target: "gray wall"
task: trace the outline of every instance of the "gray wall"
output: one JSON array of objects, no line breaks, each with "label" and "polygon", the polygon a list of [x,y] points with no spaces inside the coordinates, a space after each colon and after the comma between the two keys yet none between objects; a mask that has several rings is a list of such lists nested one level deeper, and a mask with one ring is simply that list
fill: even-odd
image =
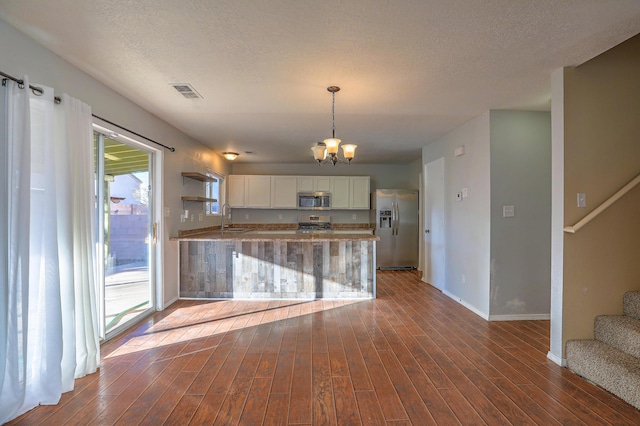
[{"label": "gray wall", "polygon": [[[550,314],[551,190],[551,129],[550,112],[503,111],[490,111],[491,146],[491,298],[490,315]],[[514,205],[515,217],[503,218],[504,205]]]},{"label": "gray wall", "polygon": [[[545,112],[489,111],[424,147],[422,163],[426,164],[441,157],[445,159],[445,279],[444,292],[483,317],[489,319],[547,318],[550,308],[551,148],[550,114]],[[503,205],[515,205],[516,213],[514,218],[502,218]],[[468,197],[457,202],[456,195],[467,187]],[[456,157],[453,150],[463,145],[465,149],[464,155]]]},{"label": "gray wall", "polygon": [[[178,295],[178,244],[168,241],[169,236],[177,235],[179,229],[186,229],[219,224],[219,217],[204,218],[203,222],[197,222],[180,224],[179,219],[182,208],[180,197],[183,190],[182,178],[179,174],[183,171],[197,171],[204,172],[208,166],[223,174],[228,173],[227,164],[219,155],[165,122],[130,101],[35,42],[0,19],[0,59],[0,70],[17,77],[28,75],[31,82],[53,87],[57,94],[66,93],[90,105],[93,113],[167,145],[176,147],[176,153],[164,151],[164,164],[162,206],[169,208],[170,216],[164,217],[161,229],[164,243],[164,255],[162,261],[164,284],[161,296],[163,306],[176,299]],[[125,135],[126,131],[117,131]]]},{"label": "gray wall", "polygon": [[[444,192],[445,196],[445,279],[444,292],[483,317],[488,318],[489,308],[490,220],[490,116],[487,112],[424,147],[422,163],[426,164],[444,156],[445,166]],[[456,201],[456,194],[463,188],[468,188],[468,197],[462,201]],[[454,157],[454,148],[465,145],[465,155]]]}]

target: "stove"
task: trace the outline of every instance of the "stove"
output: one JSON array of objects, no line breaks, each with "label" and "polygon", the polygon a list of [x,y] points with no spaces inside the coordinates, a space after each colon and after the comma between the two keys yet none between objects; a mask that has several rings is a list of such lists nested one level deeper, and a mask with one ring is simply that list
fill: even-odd
[{"label": "stove", "polygon": [[298,228],[297,233],[309,234],[316,233],[332,233],[333,231],[331,227],[330,219],[330,215],[312,215],[299,215],[298,220]]}]

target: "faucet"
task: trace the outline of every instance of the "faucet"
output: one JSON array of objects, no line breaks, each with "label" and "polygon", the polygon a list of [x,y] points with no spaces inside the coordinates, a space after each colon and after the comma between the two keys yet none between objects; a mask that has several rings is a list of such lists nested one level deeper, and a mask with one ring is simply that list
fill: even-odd
[{"label": "faucet", "polygon": [[224,203],[221,208],[221,231],[224,231],[225,227],[225,208],[227,209],[227,213],[229,221],[231,221],[231,207],[228,203]]}]

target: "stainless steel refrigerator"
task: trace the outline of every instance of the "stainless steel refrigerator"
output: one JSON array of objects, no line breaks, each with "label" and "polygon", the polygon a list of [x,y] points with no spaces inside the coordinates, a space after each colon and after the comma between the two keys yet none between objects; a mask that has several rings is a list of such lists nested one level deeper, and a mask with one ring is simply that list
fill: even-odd
[{"label": "stainless steel refrigerator", "polygon": [[374,195],[372,202],[376,226],[375,234],[380,238],[376,248],[376,257],[377,267],[381,269],[415,269],[418,265],[418,191],[413,190],[389,189],[378,189]]}]

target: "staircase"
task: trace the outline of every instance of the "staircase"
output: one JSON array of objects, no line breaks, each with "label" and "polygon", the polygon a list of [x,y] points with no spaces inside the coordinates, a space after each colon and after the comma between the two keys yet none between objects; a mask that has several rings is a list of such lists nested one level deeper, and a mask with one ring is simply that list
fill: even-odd
[{"label": "staircase", "polygon": [[595,340],[574,340],[566,342],[566,352],[567,366],[570,370],[616,395],[640,410],[640,292],[627,292],[623,298],[623,316],[599,316],[595,318],[594,325]]}]

